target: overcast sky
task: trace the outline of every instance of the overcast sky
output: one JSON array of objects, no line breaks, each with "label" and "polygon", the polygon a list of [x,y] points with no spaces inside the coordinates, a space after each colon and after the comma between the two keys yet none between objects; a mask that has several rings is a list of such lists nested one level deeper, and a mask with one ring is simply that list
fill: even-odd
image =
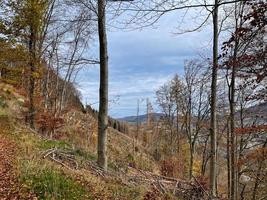
[{"label": "overcast sky", "polygon": [[[143,99],[150,98],[151,102],[155,104],[155,92],[157,88],[172,78],[176,74],[183,75],[183,64],[186,59],[198,58],[200,53],[205,53],[210,50],[212,32],[210,28],[206,28],[198,32],[179,35],[175,34],[177,23],[174,16],[166,16],[157,24],[156,28],[149,27],[143,30],[128,31],[114,30],[108,32],[109,68],[109,96],[110,100],[116,100],[115,102],[111,102],[109,108],[109,115],[116,118],[125,116],[136,115],[137,103],[137,99]],[[77,79],[78,87],[82,94],[84,103],[91,104],[94,108],[98,109],[99,71],[98,65],[84,69],[80,72]],[[145,112],[145,101],[140,105],[141,114]],[[91,51],[98,53],[97,45],[95,45]],[[157,106],[154,106],[155,112],[158,112]],[[195,24],[188,22],[189,26]]]}]

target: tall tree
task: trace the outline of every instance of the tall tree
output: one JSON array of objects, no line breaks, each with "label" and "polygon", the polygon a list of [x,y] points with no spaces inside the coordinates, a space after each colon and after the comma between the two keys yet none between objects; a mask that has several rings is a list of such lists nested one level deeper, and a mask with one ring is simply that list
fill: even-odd
[{"label": "tall tree", "polygon": [[36,110],[34,100],[35,92],[36,80],[39,75],[39,68],[42,62],[41,58],[42,56],[42,49],[45,36],[47,33],[47,28],[55,0],[48,1],[42,0],[24,0],[15,2],[10,0],[10,8],[14,13],[11,28],[13,36],[18,43],[25,43],[28,49],[28,75],[29,81],[28,88],[29,108],[28,117],[27,115],[28,122],[31,128],[34,128],[34,123]]},{"label": "tall tree", "polygon": [[218,59],[218,0],[214,0],[214,7],[212,15],[213,17],[213,59],[211,87],[211,109],[210,130],[210,142],[211,146],[210,171],[210,175],[211,193],[213,197],[217,196],[216,183],[217,185],[217,164],[216,160],[217,148],[217,142],[216,111],[216,103],[217,83]]},{"label": "tall tree", "polygon": [[99,166],[105,170],[107,170],[107,163],[106,146],[106,142],[108,123],[108,49],[107,45],[106,22],[106,12],[105,14],[106,6],[106,0],[98,0],[98,24],[99,46],[100,68],[100,79],[99,100],[99,104],[98,127],[98,157],[97,162]]},{"label": "tall tree", "polygon": [[[236,123],[237,119],[236,114],[236,97],[237,83],[239,82],[239,91],[250,88],[251,90],[249,97],[245,97],[246,101],[252,100],[256,101],[264,99],[264,91],[266,91],[266,87],[262,87],[261,83],[266,77],[266,60],[264,55],[266,55],[266,48],[263,44],[266,24],[266,17],[264,14],[266,11],[266,4],[260,1],[256,1],[252,3],[243,1],[235,4],[234,11],[234,27],[230,39],[226,42],[224,42],[223,49],[224,64],[231,73],[231,80],[229,84],[229,98],[230,114],[229,118],[230,122],[230,166],[229,187],[230,189],[229,198],[233,200],[238,199],[239,193],[239,187],[240,169],[237,164],[239,159],[242,159],[246,142],[244,140],[245,136],[241,135],[239,149],[238,148],[238,143],[236,132]],[[240,122],[241,130],[250,123],[244,123],[243,114],[245,112],[242,104],[239,111],[241,116]],[[244,196],[245,187],[242,187],[240,195]],[[238,82],[236,80],[238,77]]]},{"label": "tall tree", "polygon": [[[140,0],[136,2],[138,3],[133,3],[131,8],[126,7],[125,9],[136,12],[133,16],[136,20],[138,24],[142,27],[148,26],[155,23],[159,21],[162,16],[170,12],[174,12],[180,10],[186,10],[185,14],[187,13],[188,9],[193,8],[199,9],[203,8],[208,10],[209,12],[197,27],[194,28],[187,31],[183,31],[183,33],[188,32],[196,31],[202,28],[208,22],[212,13],[213,29],[213,53],[211,89],[211,95],[210,99],[211,103],[210,108],[211,112],[210,117],[210,144],[211,148],[210,157],[210,187],[212,196],[216,196],[217,174],[217,165],[216,160],[217,142],[216,111],[217,89],[218,60],[218,38],[220,26],[218,25],[219,21],[218,15],[219,13],[219,7],[235,3],[237,1],[223,1],[215,0],[212,2],[202,1],[198,2],[186,1],[181,2],[179,1],[167,1],[163,0],[159,1],[151,1],[147,4],[145,0]],[[184,19],[182,17],[182,22]]]}]

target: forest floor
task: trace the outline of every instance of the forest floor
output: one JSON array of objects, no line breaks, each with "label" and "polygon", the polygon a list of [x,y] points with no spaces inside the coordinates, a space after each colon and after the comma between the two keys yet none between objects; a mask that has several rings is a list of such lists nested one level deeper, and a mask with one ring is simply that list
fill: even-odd
[{"label": "forest floor", "polygon": [[14,156],[16,149],[16,145],[5,138],[1,137],[0,144],[0,199],[18,199],[18,183],[13,165],[12,161],[14,160],[13,156]]},{"label": "forest floor", "polygon": [[0,144],[0,200],[8,200],[33,199],[31,200],[37,199],[34,194],[28,191],[26,192],[22,190],[23,187],[19,181],[17,171],[16,161],[17,159],[19,148],[16,142],[13,141],[6,133],[10,131],[8,124],[6,124],[1,118],[0,122],[1,126],[0,127],[0,139],[1,137]]}]

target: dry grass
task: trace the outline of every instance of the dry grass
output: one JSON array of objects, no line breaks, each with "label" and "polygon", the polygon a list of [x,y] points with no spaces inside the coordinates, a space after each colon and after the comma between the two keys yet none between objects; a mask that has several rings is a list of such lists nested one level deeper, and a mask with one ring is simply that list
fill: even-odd
[{"label": "dry grass", "polygon": [[[15,142],[18,149],[16,157],[15,166],[19,182],[22,187],[21,192],[37,195],[39,199],[123,199],[142,199],[145,191],[144,187],[131,187],[122,182],[119,178],[113,177],[103,177],[96,175],[86,168],[86,163],[89,161],[94,162],[95,158],[95,154],[93,144],[90,140],[85,142],[83,135],[77,135],[70,123],[64,129],[69,131],[66,138],[57,140],[47,138],[28,128],[17,118],[22,116],[20,111],[23,109],[21,102],[11,90],[14,88],[9,88],[7,92],[1,89],[0,93],[3,103],[7,102],[8,106],[0,107],[1,119],[1,126],[5,127],[5,131],[0,131],[3,134],[11,141]],[[42,152],[54,147],[68,151],[72,151],[79,164],[79,169],[75,170],[69,169],[59,164],[48,159],[43,159]],[[14,108],[17,109],[15,113]],[[86,134],[84,131],[82,134]]]}]

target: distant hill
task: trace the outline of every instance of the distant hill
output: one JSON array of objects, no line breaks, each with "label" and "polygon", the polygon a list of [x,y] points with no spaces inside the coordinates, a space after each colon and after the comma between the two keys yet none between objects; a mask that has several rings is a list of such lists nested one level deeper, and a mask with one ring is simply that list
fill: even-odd
[{"label": "distant hill", "polygon": [[[245,108],[244,114],[243,112],[245,118],[244,119],[244,123],[250,124],[254,122],[254,123],[261,124],[266,124],[267,122],[267,102],[265,102],[263,103],[257,104],[247,108],[246,110]],[[240,113],[240,111],[238,111],[237,114],[238,116]]]},{"label": "distant hill", "polygon": [[[122,118],[118,118],[117,120],[126,122],[131,123],[137,123],[137,122],[137,118],[139,123],[145,123],[147,120],[147,114],[143,114],[145,115],[139,115],[138,118],[136,117],[138,116],[127,116]],[[162,113],[151,113],[152,117],[152,119],[156,120],[156,121],[160,119],[160,118],[164,116],[164,114]]]},{"label": "distant hill", "polygon": [[254,114],[261,115],[265,115],[266,117],[267,113],[267,102],[263,102],[265,103],[258,104],[250,107],[246,109],[246,112],[251,114],[252,116],[253,114],[256,115]]},{"label": "distant hill", "polygon": [[[267,116],[267,102],[263,103],[262,103],[249,107],[244,111],[247,117],[263,116],[265,118],[264,116]],[[135,124],[137,121],[137,116],[125,116],[127,117],[118,118],[115,120],[126,122]],[[152,118],[157,121],[158,120],[166,114],[162,113],[152,113]],[[138,119],[139,123],[145,123],[147,120],[147,114],[143,114],[145,115],[139,115]],[[237,111],[236,114],[239,115],[239,112],[241,111]]]}]

